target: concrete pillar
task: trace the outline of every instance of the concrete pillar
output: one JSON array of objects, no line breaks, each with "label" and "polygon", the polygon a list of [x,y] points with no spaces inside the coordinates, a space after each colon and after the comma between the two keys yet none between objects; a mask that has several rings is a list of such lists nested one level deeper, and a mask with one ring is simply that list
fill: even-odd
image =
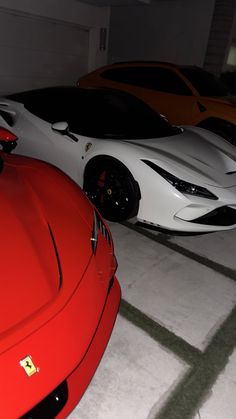
[{"label": "concrete pillar", "polygon": [[236,0],[216,0],[213,14],[212,21],[206,53],[205,58],[204,64],[204,68],[217,76],[221,74],[223,68],[228,55],[232,34],[232,30],[234,18],[236,7]]}]

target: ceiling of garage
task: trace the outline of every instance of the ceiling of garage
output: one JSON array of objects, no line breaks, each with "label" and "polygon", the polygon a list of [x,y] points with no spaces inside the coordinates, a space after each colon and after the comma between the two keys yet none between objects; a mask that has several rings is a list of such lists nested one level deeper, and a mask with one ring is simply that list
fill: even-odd
[{"label": "ceiling of garage", "polygon": [[107,6],[128,6],[132,5],[151,4],[155,3],[158,1],[162,1],[160,0],[79,0],[80,2],[85,3],[96,6],[100,7]]}]

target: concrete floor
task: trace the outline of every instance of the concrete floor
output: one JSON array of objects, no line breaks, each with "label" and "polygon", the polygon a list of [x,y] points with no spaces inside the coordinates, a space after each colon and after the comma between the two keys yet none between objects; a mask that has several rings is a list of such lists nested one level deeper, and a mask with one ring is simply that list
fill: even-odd
[{"label": "concrete floor", "polygon": [[123,300],[113,333],[103,358],[91,383],[79,404],[68,418],[72,419],[236,419],[236,254],[235,250],[236,230],[197,236],[171,236],[141,228],[128,223],[123,225],[110,223],[119,265],[117,275],[121,284]]}]

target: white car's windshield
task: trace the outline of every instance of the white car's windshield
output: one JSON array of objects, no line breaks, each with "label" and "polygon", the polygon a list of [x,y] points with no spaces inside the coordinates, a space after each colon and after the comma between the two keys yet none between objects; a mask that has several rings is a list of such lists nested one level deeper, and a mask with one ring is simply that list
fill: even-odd
[{"label": "white car's windshield", "polygon": [[37,116],[51,123],[62,121],[68,122],[69,127],[72,132],[83,135],[96,138],[127,139],[135,139],[167,137],[181,133],[180,129],[169,124],[167,120],[138,99],[133,96],[117,90],[93,88],[61,87],[55,87],[26,92],[8,96],[9,98],[20,102],[24,104],[25,108]]}]

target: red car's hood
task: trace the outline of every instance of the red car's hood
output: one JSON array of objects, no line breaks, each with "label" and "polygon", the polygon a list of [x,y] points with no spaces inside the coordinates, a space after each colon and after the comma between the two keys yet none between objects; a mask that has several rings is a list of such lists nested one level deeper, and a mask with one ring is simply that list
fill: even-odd
[{"label": "red car's hood", "polygon": [[22,176],[20,176],[16,169],[6,167],[0,175],[0,189],[1,193],[0,206],[1,228],[1,269],[0,294],[1,317],[0,318],[0,332],[2,333],[13,327],[42,308],[46,304],[56,295],[60,286],[59,270],[55,250],[51,233],[48,225],[41,208],[40,202],[32,188]]}]

